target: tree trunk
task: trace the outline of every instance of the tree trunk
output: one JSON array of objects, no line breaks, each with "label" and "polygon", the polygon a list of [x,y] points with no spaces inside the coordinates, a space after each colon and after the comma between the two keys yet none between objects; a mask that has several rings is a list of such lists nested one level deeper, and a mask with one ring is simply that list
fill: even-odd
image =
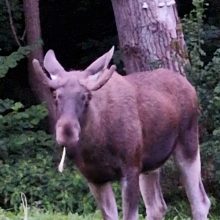
[{"label": "tree trunk", "polygon": [[[39,12],[39,0],[24,0],[23,2],[25,19],[25,23],[27,35],[27,42],[29,45],[33,45],[40,41],[41,37],[41,30]],[[41,45],[40,45],[34,50],[33,50],[29,57],[30,58],[29,61],[32,61],[33,58],[37,58],[41,63],[43,59],[43,50]],[[31,78],[33,74],[30,74]]]},{"label": "tree trunk", "polygon": [[150,70],[161,67],[172,69],[184,75],[184,67],[188,62],[187,51],[186,49],[181,26],[177,13],[175,2],[174,0],[112,0],[112,3],[119,37],[120,47],[122,51],[125,68],[126,73]]},{"label": "tree trunk", "polygon": [[32,61],[34,58],[39,60],[41,64],[43,60],[43,51],[42,46],[37,42],[40,42],[41,38],[41,28],[40,24],[39,7],[39,0],[24,0],[23,3],[24,10],[25,22],[27,37],[27,42],[29,46],[37,45],[37,47],[32,51],[28,57],[28,66],[29,78],[29,82],[34,93],[39,100],[46,103],[48,108],[49,114],[50,128],[52,132],[53,130],[55,119],[55,107],[53,101],[52,95],[50,91],[46,86],[42,84],[39,77],[35,74],[34,69],[33,71]]}]

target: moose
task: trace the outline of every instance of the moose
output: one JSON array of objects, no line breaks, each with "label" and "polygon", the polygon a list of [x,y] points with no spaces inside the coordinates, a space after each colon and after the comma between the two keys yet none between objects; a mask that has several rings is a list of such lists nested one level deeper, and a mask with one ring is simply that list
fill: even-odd
[{"label": "moose", "polygon": [[55,136],[58,144],[66,147],[67,154],[74,162],[77,168],[87,180],[90,189],[100,209],[104,220],[118,220],[118,212],[114,194],[111,185],[112,181],[120,181],[122,190],[123,220],[138,220],[138,205],[141,194],[146,208],[147,220],[162,220],[166,214],[167,208],[160,185],[160,168],[172,154],[182,176],[183,182],[191,208],[193,220],[206,220],[210,206],[210,201],[205,191],[201,178],[201,165],[198,138],[198,102],[195,90],[185,77],[173,71],[166,69],[158,69],[153,71],[134,73],[126,76],[122,76],[116,72],[116,66],[110,64],[114,51],[114,47],[82,71],[66,71],[57,60],[53,50],[49,50],[44,57],[43,66],[34,58],[33,66],[40,79],[54,94],[54,102],[56,106],[56,115]]}]

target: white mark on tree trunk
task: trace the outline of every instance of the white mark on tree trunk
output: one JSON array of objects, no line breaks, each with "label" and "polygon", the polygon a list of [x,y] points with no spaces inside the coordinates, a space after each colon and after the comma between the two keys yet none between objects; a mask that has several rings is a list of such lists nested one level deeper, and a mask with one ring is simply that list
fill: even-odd
[{"label": "white mark on tree trunk", "polygon": [[148,5],[145,1],[142,6],[143,9],[148,9]]},{"label": "white mark on tree trunk", "polygon": [[[150,70],[161,67],[172,69],[177,72],[181,72],[182,75],[185,75],[183,67],[188,62],[186,49],[181,27],[177,13],[175,4],[169,0],[137,0],[135,1],[131,0],[125,1],[111,0],[113,5],[119,37],[121,50],[124,58],[125,68],[126,72],[129,73],[140,71]],[[147,10],[143,8],[145,2],[148,6]],[[159,7],[159,3],[163,3],[164,7]],[[169,21],[167,25],[167,20]]]},{"label": "white mark on tree trunk", "polygon": [[167,10],[168,15],[167,19],[168,19],[167,23],[167,27],[170,33],[172,38],[177,38],[176,27],[177,26],[175,16],[173,12],[173,7],[168,7]]},{"label": "white mark on tree trunk", "polygon": [[158,0],[158,7],[163,7],[167,4],[165,4],[165,0]]},{"label": "white mark on tree trunk", "polygon": [[[177,26],[175,17],[173,11],[173,7],[169,7],[174,4],[175,4],[175,2],[174,0],[170,0],[166,1],[166,7],[164,7],[165,5],[165,1],[163,0],[164,1],[159,0],[158,5],[157,14],[157,18],[159,22],[164,24],[167,28],[168,31],[170,32],[171,38],[177,38],[176,27]],[[164,4],[164,6],[160,6],[162,5],[163,2]]]},{"label": "white mark on tree trunk", "polygon": [[169,6],[167,7],[174,5],[176,3],[175,0],[158,0],[158,7],[160,7]]}]

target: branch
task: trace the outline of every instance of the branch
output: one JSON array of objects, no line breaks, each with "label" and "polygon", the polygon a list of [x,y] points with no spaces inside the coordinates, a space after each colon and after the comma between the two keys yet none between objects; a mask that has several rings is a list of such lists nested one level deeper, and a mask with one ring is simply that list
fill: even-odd
[{"label": "branch", "polygon": [[21,39],[20,37],[21,41],[24,41],[25,35],[26,37],[26,27],[23,32]]},{"label": "branch", "polygon": [[9,18],[10,26],[15,40],[19,47],[21,46],[21,44],[19,40],[17,35],[15,25],[14,27],[13,20],[11,11],[11,7],[10,4],[8,0],[5,0],[6,5]]}]

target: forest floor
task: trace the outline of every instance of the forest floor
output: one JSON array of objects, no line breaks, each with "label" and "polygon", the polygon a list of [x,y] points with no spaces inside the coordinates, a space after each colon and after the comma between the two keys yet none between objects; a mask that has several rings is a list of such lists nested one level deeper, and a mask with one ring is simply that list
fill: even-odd
[{"label": "forest floor", "polygon": [[[64,215],[66,214],[57,213],[47,212],[37,209],[27,209],[26,215],[24,210],[22,210],[18,213],[16,214],[13,212],[7,211],[0,209],[0,220],[102,220],[100,212],[98,211],[94,213],[85,215],[71,214],[71,213]],[[191,216],[190,218],[187,210],[184,210],[184,207],[178,207],[178,209],[172,207],[167,214],[165,220],[191,220]],[[211,213],[210,217],[209,215],[209,220],[218,220],[220,219],[220,215],[216,213]],[[140,215],[138,220],[144,220],[144,217]]]}]

